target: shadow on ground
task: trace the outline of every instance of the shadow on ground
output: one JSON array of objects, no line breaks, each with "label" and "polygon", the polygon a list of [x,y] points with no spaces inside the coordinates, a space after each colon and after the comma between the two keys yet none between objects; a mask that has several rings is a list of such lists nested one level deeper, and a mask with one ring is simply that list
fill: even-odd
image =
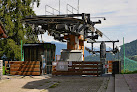
[{"label": "shadow on ground", "polygon": [[101,85],[102,84],[105,77],[89,77],[73,76],[57,76],[49,78],[45,79],[47,78],[41,80],[33,81],[29,82],[22,87],[25,89],[35,89],[42,90],[42,92],[45,90],[48,90],[48,92],[97,92],[99,89]]}]

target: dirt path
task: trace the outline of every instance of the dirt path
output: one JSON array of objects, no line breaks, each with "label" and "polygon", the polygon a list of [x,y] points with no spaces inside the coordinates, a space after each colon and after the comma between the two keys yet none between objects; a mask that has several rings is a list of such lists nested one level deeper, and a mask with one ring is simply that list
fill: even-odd
[{"label": "dirt path", "polygon": [[105,81],[106,87],[104,86],[102,89],[104,92],[107,88],[107,81],[109,81],[109,77],[89,77],[73,76],[59,76],[55,77],[43,76],[31,76],[33,77],[27,76],[26,77],[20,76],[4,76],[4,78],[1,82],[0,80],[0,92],[97,92],[100,88],[101,86]]}]

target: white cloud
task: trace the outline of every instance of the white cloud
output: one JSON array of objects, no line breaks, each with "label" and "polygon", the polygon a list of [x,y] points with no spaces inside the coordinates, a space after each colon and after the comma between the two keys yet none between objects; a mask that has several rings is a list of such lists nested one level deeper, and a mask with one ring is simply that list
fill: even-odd
[{"label": "white cloud", "polygon": [[56,40],[54,40],[54,37],[53,36],[49,36],[47,32],[43,34],[42,33],[42,38],[41,35],[38,35],[39,40],[41,40],[45,42],[51,42],[56,41],[54,42],[60,42]]}]

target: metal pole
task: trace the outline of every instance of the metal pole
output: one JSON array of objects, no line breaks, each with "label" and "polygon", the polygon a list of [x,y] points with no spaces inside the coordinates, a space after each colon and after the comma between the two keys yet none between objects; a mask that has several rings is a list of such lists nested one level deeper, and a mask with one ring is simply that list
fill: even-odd
[{"label": "metal pole", "polygon": [[59,16],[60,14],[60,0],[59,1]]},{"label": "metal pole", "polygon": [[21,41],[21,62],[22,60],[22,39]]},{"label": "metal pole", "polygon": [[124,58],[124,73],[125,71],[125,49],[124,40],[124,36],[123,38],[123,46]]},{"label": "metal pole", "polygon": [[79,13],[79,0],[78,1],[78,15]]},{"label": "metal pole", "polygon": [[68,6],[66,6],[66,11],[68,15]]},{"label": "metal pole", "polygon": [[46,4],[45,6],[45,16],[46,14]]}]

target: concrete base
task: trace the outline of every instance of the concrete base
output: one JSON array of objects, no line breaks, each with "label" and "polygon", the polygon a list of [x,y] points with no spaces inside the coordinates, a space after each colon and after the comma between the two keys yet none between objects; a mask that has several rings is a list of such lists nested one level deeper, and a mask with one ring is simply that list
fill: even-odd
[{"label": "concrete base", "polygon": [[83,50],[69,50],[63,49],[61,52],[61,59],[59,60],[64,61],[83,61]]}]

